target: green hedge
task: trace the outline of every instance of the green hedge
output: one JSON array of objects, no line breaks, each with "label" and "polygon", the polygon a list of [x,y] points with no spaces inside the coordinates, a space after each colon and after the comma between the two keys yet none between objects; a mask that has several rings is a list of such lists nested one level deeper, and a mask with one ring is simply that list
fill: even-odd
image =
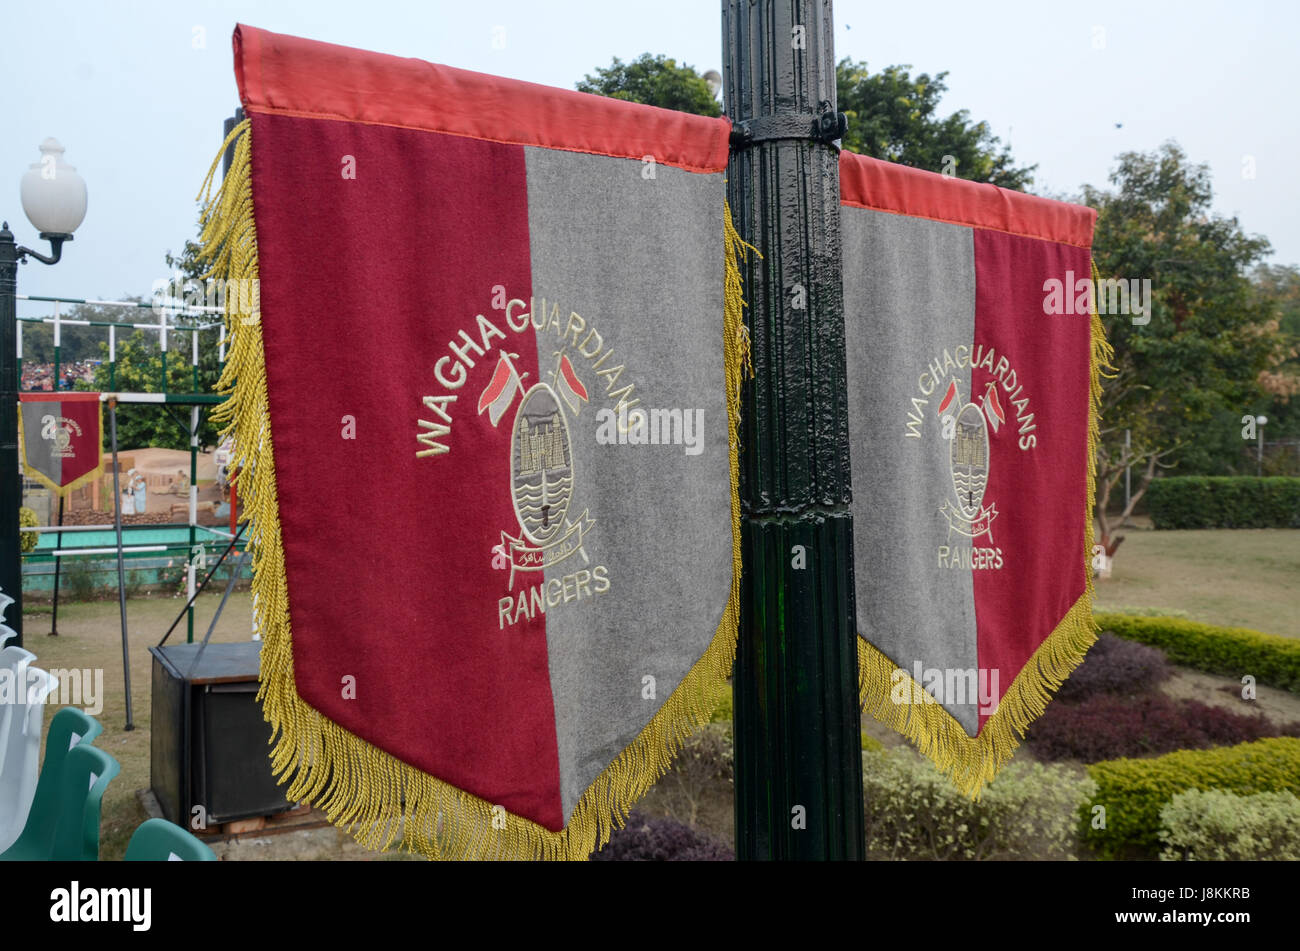
[{"label": "green hedge", "polygon": [[710,718],[710,722],[716,723],[723,722],[730,722],[733,718],[733,691],[729,684],[727,689],[720,700],[718,705],[713,712]]},{"label": "green hedge", "polygon": [[1156,529],[1269,528],[1300,528],[1300,477],[1214,477],[1188,476],[1158,479],[1152,482],[1147,493],[1148,510]]},{"label": "green hedge", "polygon": [[1094,616],[1100,628],[1121,637],[1163,649],[1172,662],[1212,673],[1239,678],[1244,675],[1252,675],[1258,683],[1300,693],[1300,639],[1268,634],[1249,629],[1216,626],[1173,617],[1142,617],[1122,614],[1099,613]]},{"label": "green hedge", "polygon": [[[20,532],[20,552],[27,552],[35,550],[39,543],[40,537],[39,533],[29,532]],[[29,508],[20,506],[19,511],[19,527],[35,527],[39,525],[39,519],[35,512]]]},{"label": "green hedge", "polygon": [[867,856],[871,860],[1068,860],[1077,858],[1076,810],[1095,793],[1095,784],[1077,768],[1061,764],[1041,764],[1019,759],[1007,765],[974,802],[956,788],[949,777],[908,747],[898,747],[884,752],[865,752],[862,757]]},{"label": "green hedge", "polygon": [[1243,796],[1220,790],[1190,790],[1176,795],[1161,811],[1161,839],[1166,846],[1159,857],[1165,861],[1250,861],[1259,860],[1300,861],[1300,799],[1290,792],[1265,793]]},{"label": "green hedge", "polygon": [[[1103,858],[1135,857],[1154,858],[1160,852],[1161,812],[1180,791],[1218,789],[1245,795],[1267,792],[1300,792],[1300,738],[1283,737],[1209,750],[1176,752],[1152,759],[1116,759],[1089,765],[1088,774],[1097,785],[1096,793],[1080,808],[1079,836]],[[1095,828],[1094,808],[1104,806],[1105,828]]]}]

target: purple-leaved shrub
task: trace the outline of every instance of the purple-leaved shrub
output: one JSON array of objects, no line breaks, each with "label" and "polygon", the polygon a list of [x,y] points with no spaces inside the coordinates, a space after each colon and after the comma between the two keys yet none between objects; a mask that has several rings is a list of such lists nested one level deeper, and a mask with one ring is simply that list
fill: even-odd
[{"label": "purple-leaved shrub", "polygon": [[1057,691],[1058,700],[1075,701],[1099,694],[1130,694],[1145,693],[1172,675],[1172,670],[1163,650],[1103,633],[1089,651],[1081,664]]},{"label": "purple-leaved shrub", "polygon": [[1073,703],[1061,702],[1050,704],[1043,715],[1029,727],[1025,740],[1040,759],[1050,761],[1070,759],[1091,763],[1124,757],[1144,757],[1185,749],[1199,749],[1238,744],[1268,737],[1300,735],[1300,723],[1277,725],[1259,715],[1246,715],[1192,700],[1177,700],[1158,693],[1129,697],[1103,692]]},{"label": "purple-leaved shrub", "polygon": [[634,810],[628,818],[626,826],[614,832],[605,847],[591,856],[592,861],[733,861],[736,857],[731,849],[704,833],[682,823],[666,818],[650,818]]}]

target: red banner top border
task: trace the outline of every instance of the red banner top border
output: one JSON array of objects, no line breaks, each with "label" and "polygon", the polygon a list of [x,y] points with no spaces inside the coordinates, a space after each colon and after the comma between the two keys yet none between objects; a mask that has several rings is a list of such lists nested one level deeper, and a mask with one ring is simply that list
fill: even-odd
[{"label": "red banner top border", "polygon": [[1092,208],[1038,197],[984,183],[972,182],[844,151],[840,155],[841,205],[856,207],[1036,238],[1091,250],[1096,213]]},{"label": "red banner top border", "polygon": [[73,391],[63,391],[59,392],[50,391],[46,392],[23,392],[19,394],[20,401],[25,402],[79,402],[100,401],[101,394],[97,392]]},{"label": "red banner top border", "polygon": [[459,135],[492,141],[641,160],[651,156],[656,162],[699,173],[720,173],[727,165],[730,121],[498,77],[426,62],[280,34],[240,24],[233,33],[234,65],[244,111],[350,121]]}]

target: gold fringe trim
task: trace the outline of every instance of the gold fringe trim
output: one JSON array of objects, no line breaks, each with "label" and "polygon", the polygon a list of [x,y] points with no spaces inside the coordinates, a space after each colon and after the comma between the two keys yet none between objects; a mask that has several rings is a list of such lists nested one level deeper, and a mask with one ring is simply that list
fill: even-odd
[{"label": "gold fringe trim", "polygon": [[[667,771],[685,739],[708,719],[723,696],[735,654],[739,609],[740,546],[737,443],[740,377],[749,365],[748,339],[743,322],[739,264],[744,249],[727,213],[723,234],[726,252],[723,342],[732,449],[730,462],[733,580],[721,621],[707,650],[641,733],[585,791],[560,832],[554,832],[437,779],[377,748],[320,714],[300,698],[295,688],[291,628],[276,488],[273,428],[268,412],[251,179],[251,126],[247,119],[233,130],[209,171],[200,195],[203,255],[212,262],[209,274],[251,283],[252,313],[238,314],[227,296],[227,363],[217,389],[229,397],[213,413],[225,433],[233,433],[237,491],[244,505],[253,570],[254,614],[262,639],[259,698],[272,729],[272,768],[291,800],[312,803],[366,848],[384,850],[400,839],[399,847],[441,859],[585,859],[622,826],[633,804]],[[220,156],[235,141],[234,161],[214,197],[211,188]]]},{"label": "gold fringe trim", "polygon": [[28,463],[26,451],[23,417],[20,402],[18,416],[18,441],[20,449],[23,474],[34,479],[52,491],[59,497],[63,497],[103,475],[105,470],[103,459],[103,402],[99,400],[99,440],[97,457],[98,461],[94,468],[78,477],[66,485],[60,486],[47,476]]},{"label": "gold fringe trim", "polygon": [[[972,738],[952,715],[928,696],[913,678],[864,638],[859,638],[859,675],[861,702],[865,711],[902,734],[946,773],[963,793],[977,800],[984,785],[1009,761],[1030,724],[1043,713],[1049,700],[1096,641],[1097,629],[1092,612],[1094,585],[1091,565],[1094,536],[1095,473],[1103,377],[1114,355],[1093,302],[1090,319],[1090,398],[1087,447],[1084,552],[1085,590],[1019,673],[976,737]],[[903,691],[909,702],[894,702],[891,695],[896,690]],[[1095,288],[1099,275],[1094,261],[1092,271]],[[927,697],[921,703],[910,702],[918,694]]]}]

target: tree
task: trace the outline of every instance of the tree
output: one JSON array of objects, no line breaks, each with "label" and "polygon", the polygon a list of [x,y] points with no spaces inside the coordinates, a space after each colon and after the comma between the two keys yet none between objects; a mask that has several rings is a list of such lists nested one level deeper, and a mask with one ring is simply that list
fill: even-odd
[{"label": "tree", "polygon": [[[1256,293],[1277,306],[1280,342],[1280,351],[1259,378],[1265,396],[1255,413],[1268,417],[1266,435],[1272,440],[1300,438],[1300,400],[1295,399],[1300,393],[1300,268],[1295,266],[1261,265],[1252,276]],[[1300,475],[1300,458],[1294,451],[1266,455],[1263,461],[1263,475]]]},{"label": "tree", "polygon": [[[102,365],[96,368],[94,382],[78,388],[122,392],[161,392],[163,358],[157,332],[141,330],[118,334],[116,360],[111,387],[106,329],[96,328],[103,342],[99,344]],[[118,446],[125,448],[154,447],[185,450],[189,448],[188,407],[122,403],[118,408]],[[195,388],[189,333],[170,334],[167,360],[167,391],[173,393],[213,393],[221,372],[215,331],[204,331],[200,336],[198,387]],[[203,297],[204,284],[199,280],[205,269],[197,261],[198,245],[188,240],[181,255],[165,254],[167,269],[181,274],[186,296]],[[199,431],[200,447],[218,443],[218,431],[211,421],[211,406],[202,409]],[[220,320],[220,315],[212,314],[199,319],[205,324]]]},{"label": "tree", "polygon": [[[1247,270],[1271,250],[1266,238],[1244,234],[1237,220],[1211,214],[1212,186],[1207,164],[1192,164],[1177,143],[1169,142],[1153,153],[1123,152],[1110,176],[1113,191],[1084,186],[1083,201],[1099,211],[1093,253],[1102,278],[1151,280],[1150,322],[1135,323],[1132,315],[1102,316],[1108,337],[1115,349],[1115,374],[1104,382],[1097,467],[1097,514],[1102,542],[1111,554],[1123,538],[1114,536],[1114,528],[1128,518],[1157,473],[1192,458],[1199,446],[1223,436],[1224,421],[1233,422],[1239,440],[1240,419],[1261,396],[1259,376],[1277,357],[1282,342],[1277,332],[1276,304],[1255,291]],[[1140,473],[1140,484],[1118,519],[1107,512],[1111,496],[1130,465]],[[1131,432],[1131,447],[1124,447],[1125,430]]]},{"label": "tree", "polygon": [[[99,358],[99,343],[107,339],[107,328],[66,325],[61,327],[60,357],[64,364],[79,360]],[[48,364],[54,362],[53,327],[52,323],[38,323],[22,321],[23,354],[24,364]],[[137,316],[127,317],[132,311],[98,305],[78,304],[60,311],[61,320],[123,321],[141,318]],[[43,316],[53,317],[53,308],[51,304]]]},{"label": "tree", "polygon": [[575,85],[579,91],[701,115],[715,117],[720,115],[719,105],[705,80],[689,65],[678,66],[674,59],[645,53],[630,63],[625,64],[615,56],[609,68],[597,68],[594,75],[587,75]]},{"label": "tree", "polygon": [[998,148],[1001,140],[992,134],[987,122],[971,123],[967,109],[942,117],[938,114],[939,103],[947,89],[944,80],[948,73],[910,75],[908,65],[894,65],[872,74],[865,63],[846,58],[837,63],[837,86],[838,106],[848,117],[848,130],[841,143],[845,149],[897,163],[1021,191],[1032,183],[1032,174],[1037,166],[1015,167],[1008,145]]},{"label": "tree", "polygon": [[[965,109],[944,117],[938,115],[938,103],[947,89],[944,80],[948,73],[909,75],[910,66],[891,66],[876,74],[869,73],[866,63],[844,59],[837,65],[837,91],[839,107],[849,118],[848,130],[841,143],[845,149],[919,168],[951,173],[958,177],[1023,190],[1031,184],[1035,166],[1015,167],[1009,148],[991,133],[987,122],[972,123]],[[646,53],[628,65],[615,58],[608,69],[598,69],[576,85],[580,91],[709,116],[720,115],[720,109],[706,82],[689,66],[678,66],[674,60]]]},{"label": "tree", "polygon": [[[189,448],[189,436],[185,427],[189,422],[189,407],[120,403],[118,407],[118,442],[123,449],[153,447],[185,450]],[[135,329],[129,336],[118,336],[113,390],[120,392],[161,392],[162,356],[156,332]],[[172,341],[183,340],[182,344],[169,347],[167,371],[167,391],[173,393],[190,393],[195,391],[188,339],[186,335],[171,335]],[[204,334],[200,349],[200,392],[211,392],[219,373],[212,331]],[[94,383],[83,385],[80,389],[109,390],[109,367],[107,361],[107,344],[101,344],[104,363],[96,369]],[[217,442],[217,431],[208,418],[212,407],[204,407],[200,428],[200,446],[211,446]]]},{"label": "tree", "polygon": [[[1253,274],[1253,282],[1256,293],[1277,306],[1279,331],[1282,341],[1282,350],[1272,364],[1261,376],[1261,385],[1278,407],[1289,403],[1291,397],[1300,393],[1300,268],[1294,266],[1260,265]],[[1292,435],[1298,435],[1299,431],[1288,431]]]}]

